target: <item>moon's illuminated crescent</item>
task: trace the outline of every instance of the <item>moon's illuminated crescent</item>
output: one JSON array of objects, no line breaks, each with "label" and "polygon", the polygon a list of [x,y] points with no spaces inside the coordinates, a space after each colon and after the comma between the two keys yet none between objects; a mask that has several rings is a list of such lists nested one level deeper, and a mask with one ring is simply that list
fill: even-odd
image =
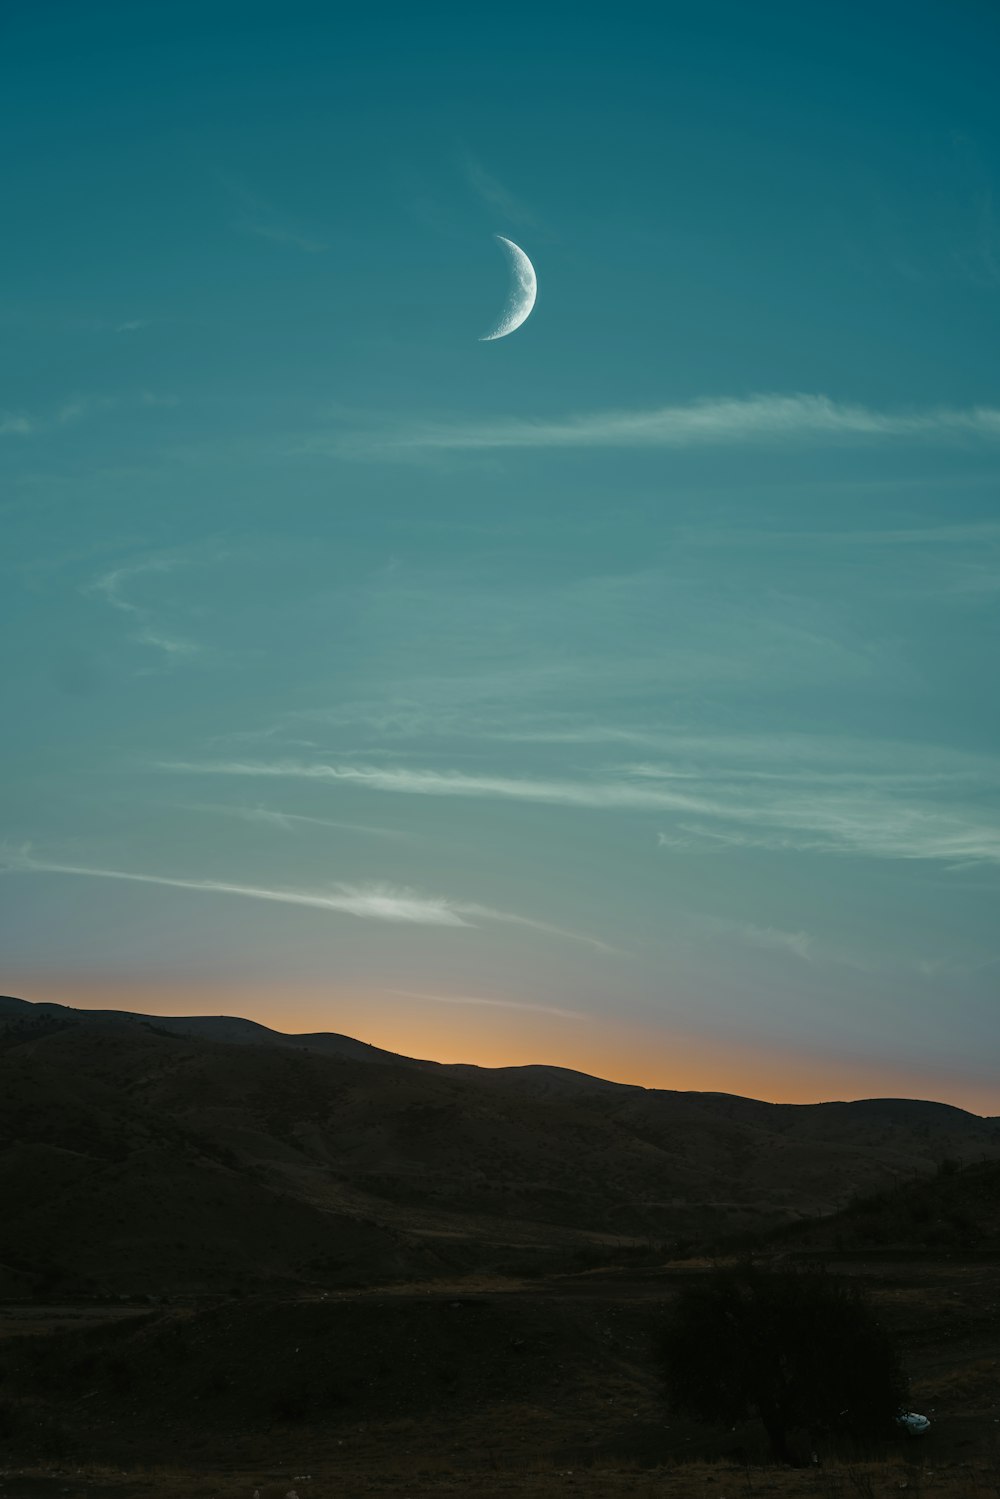
[{"label": "moon's illuminated crescent", "polygon": [[501,235],[494,236],[509,254],[513,276],[513,282],[507,304],[500,322],[493,331],[482,337],[479,341],[490,341],[506,336],[521,326],[529,316],[534,306],[537,293],[537,281],[534,269],[527,255],[513,242]]}]

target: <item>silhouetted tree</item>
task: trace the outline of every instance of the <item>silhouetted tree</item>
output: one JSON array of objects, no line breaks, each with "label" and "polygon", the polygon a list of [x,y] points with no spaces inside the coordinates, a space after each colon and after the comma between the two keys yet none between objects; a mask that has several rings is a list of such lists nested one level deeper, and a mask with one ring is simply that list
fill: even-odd
[{"label": "silhouetted tree", "polygon": [[907,1385],[891,1338],[858,1286],[822,1272],[775,1271],[745,1264],[733,1269],[720,1269],[680,1292],[661,1337],[660,1348],[671,1403],[701,1419],[730,1423],[756,1416],[764,1424],[774,1457],[789,1462],[789,1438],[792,1431],[808,1431],[811,1437],[834,1426],[862,1436],[890,1431],[893,1417],[907,1399]]}]

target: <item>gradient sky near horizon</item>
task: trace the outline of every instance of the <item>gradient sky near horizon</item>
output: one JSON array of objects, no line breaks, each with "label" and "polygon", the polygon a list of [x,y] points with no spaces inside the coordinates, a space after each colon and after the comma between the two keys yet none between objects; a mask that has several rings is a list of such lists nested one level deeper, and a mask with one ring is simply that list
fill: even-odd
[{"label": "gradient sky near horizon", "polygon": [[[990,3],[514,6],[126,3],[8,4],[3,19],[6,226],[0,255],[0,462],[4,638],[2,987],[25,998],[173,1013],[239,1012],[283,1029],[329,1029],[441,1060],[559,1063],[634,1081],[796,1100],[914,1093],[1000,1114],[1000,708],[996,688],[1000,609],[1000,17]],[[536,311],[514,335],[481,343],[503,309],[509,271],[494,234],[523,245],[539,276]]]}]

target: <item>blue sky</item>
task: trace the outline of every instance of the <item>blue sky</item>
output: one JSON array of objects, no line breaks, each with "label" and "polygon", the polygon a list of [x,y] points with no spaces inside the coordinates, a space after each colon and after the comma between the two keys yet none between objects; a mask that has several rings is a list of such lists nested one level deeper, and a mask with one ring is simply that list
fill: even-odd
[{"label": "blue sky", "polygon": [[[331,1028],[444,1059],[563,1062],[645,1081],[801,1098],[918,1091],[996,1113],[1000,720],[995,685],[1000,593],[1000,110],[994,81],[1000,23],[989,5],[761,5],[470,8],[175,4],[9,5],[3,24],[7,231],[0,257],[0,462],[5,669],[3,943],[9,992],[171,1012],[237,1010],[286,1028]],[[524,247],[538,272],[538,304],[523,328],[491,343],[509,278],[496,233]]]}]

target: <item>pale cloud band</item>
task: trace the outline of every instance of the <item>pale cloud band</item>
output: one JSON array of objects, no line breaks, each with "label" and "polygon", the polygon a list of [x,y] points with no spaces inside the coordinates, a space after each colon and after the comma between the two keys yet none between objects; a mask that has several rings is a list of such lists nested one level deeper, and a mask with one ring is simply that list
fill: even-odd
[{"label": "pale cloud band", "polygon": [[835,401],[826,395],[795,393],[707,399],[641,411],[605,411],[577,414],[545,421],[517,417],[461,422],[423,422],[312,437],[301,446],[308,451],[332,451],[344,456],[381,457],[436,450],[467,451],[479,450],[600,447],[643,448],[902,439],[957,441],[965,439],[1000,440],[1000,408],[981,406],[961,409],[941,408],[895,412]]},{"label": "pale cloud band", "polygon": [[300,827],[317,827],[379,838],[405,840],[409,835],[400,830],[353,822],[318,817],[258,806],[231,805],[198,803],[179,803],[179,810],[225,816],[290,833]]},{"label": "pale cloud band", "polygon": [[214,894],[220,894],[305,907],[373,919],[427,925],[462,927],[470,925],[455,905],[442,898],[422,897],[413,892],[384,885],[355,886],[339,883],[326,890],[283,889],[244,885],[225,881],[187,878],[70,864],[35,858],[29,855],[4,856],[3,865],[9,870],[59,874],[91,878],[116,880]]},{"label": "pale cloud band", "polygon": [[510,924],[534,930],[542,934],[582,942],[594,949],[606,952],[618,951],[600,940],[527,917],[474,903],[424,895],[385,883],[352,884],[338,882],[322,890],[286,889],[244,885],[225,881],[187,878],[70,864],[35,857],[28,853],[5,854],[0,861],[0,868],[12,872],[33,872],[122,881],[292,905],[382,921],[456,928],[476,926],[481,921]]},{"label": "pale cloud band", "polygon": [[395,767],[361,766],[283,761],[269,763],[231,761],[227,762],[164,762],[159,768],[166,771],[233,776],[268,777],[350,783],[370,789],[396,793],[460,797],[490,797],[589,807],[619,807],[632,809],[661,810],[668,805],[692,811],[705,810],[697,799],[683,797],[666,799],[659,789],[629,783],[530,779]]},{"label": "pale cloud band", "polygon": [[751,923],[743,923],[739,928],[739,932],[745,940],[758,947],[788,953],[807,962],[812,960],[812,951],[813,939],[810,933],[799,931],[789,931],[772,927],[761,927]]},{"label": "pale cloud band", "polygon": [[558,1007],[524,1001],[469,996],[436,994],[400,989],[393,989],[385,992],[422,1001],[474,1007],[498,1008],[532,1012],[564,1019],[586,1019],[582,1012]]},{"label": "pale cloud band", "polygon": [[[674,814],[688,838],[720,839],[731,844],[895,859],[1000,864],[1000,821],[991,805],[918,796],[914,784],[843,783],[818,775],[774,776],[744,781],[654,767],[646,765],[620,768],[614,779],[540,779],[477,775],[423,769],[282,761],[267,763],[230,762],[168,763],[159,768],[176,772],[232,776],[291,778],[410,795],[502,799],[593,809]],[[665,846],[673,841],[668,834],[660,836]]]}]

